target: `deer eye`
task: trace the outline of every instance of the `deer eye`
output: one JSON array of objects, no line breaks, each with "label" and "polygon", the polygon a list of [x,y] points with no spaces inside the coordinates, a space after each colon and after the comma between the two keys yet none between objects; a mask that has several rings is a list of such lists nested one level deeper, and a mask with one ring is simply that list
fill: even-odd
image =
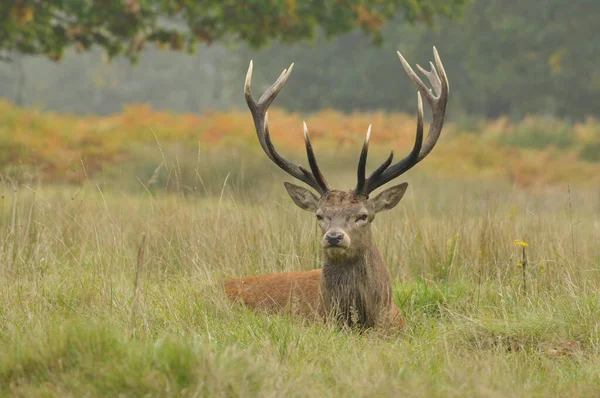
[{"label": "deer eye", "polygon": [[323,216],[319,214],[317,214],[316,217],[318,221],[322,221],[323,220]]},{"label": "deer eye", "polygon": [[367,220],[368,216],[367,214],[364,214],[357,217],[356,222],[365,221]]}]

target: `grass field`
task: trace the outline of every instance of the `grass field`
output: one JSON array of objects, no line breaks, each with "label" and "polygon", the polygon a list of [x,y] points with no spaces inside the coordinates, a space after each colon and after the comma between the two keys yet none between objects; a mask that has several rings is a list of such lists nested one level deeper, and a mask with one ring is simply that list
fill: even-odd
[{"label": "grass field", "polygon": [[[525,188],[509,179],[431,173],[427,167],[408,173],[409,191],[398,207],[374,220],[376,241],[393,274],[395,298],[406,319],[406,329],[396,335],[373,331],[361,335],[326,325],[310,325],[293,318],[255,314],[227,303],[217,285],[218,279],[278,271],[318,268],[318,235],[313,216],[296,208],[283,190],[283,175],[267,162],[232,154],[181,163],[170,158],[160,165],[152,159],[171,156],[154,147],[148,164],[139,169],[125,163],[76,185],[41,184],[21,173],[21,180],[2,180],[0,207],[0,394],[6,396],[266,396],[311,397],[334,396],[523,396],[595,396],[600,389],[600,196],[595,184],[568,186],[566,180],[547,187]],[[335,186],[353,186],[355,163],[344,164],[324,159],[326,174]]]}]

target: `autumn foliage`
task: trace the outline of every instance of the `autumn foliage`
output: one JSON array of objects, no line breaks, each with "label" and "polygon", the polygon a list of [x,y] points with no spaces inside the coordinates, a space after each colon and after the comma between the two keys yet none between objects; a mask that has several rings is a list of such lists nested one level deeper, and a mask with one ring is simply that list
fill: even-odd
[{"label": "autumn foliage", "polygon": [[[178,144],[191,150],[201,149],[201,153],[236,152],[262,157],[249,113],[245,110],[196,114],[179,114],[151,109],[145,105],[128,106],[123,112],[104,117],[67,115],[21,108],[0,100],[0,169],[5,173],[16,165],[32,165],[44,181],[79,181],[82,177],[91,178],[104,168],[131,159],[134,149],[140,146],[152,146],[158,153],[160,145]],[[532,116],[516,124],[502,118],[469,126],[458,123],[447,123],[434,156],[430,156],[420,167],[424,172],[457,176],[478,176],[508,179],[523,186],[569,183],[599,184],[600,180],[600,122],[590,119],[583,123],[572,124]],[[305,116],[274,108],[270,113],[270,124],[275,145],[286,154],[303,156],[302,121],[306,120],[318,155],[325,158],[339,155],[340,151],[350,157],[358,152],[368,125],[373,124],[372,143],[373,157],[382,157],[392,148],[398,157],[410,149],[414,141],[415,115],[379,112],[345,114],[329,109]]]}]

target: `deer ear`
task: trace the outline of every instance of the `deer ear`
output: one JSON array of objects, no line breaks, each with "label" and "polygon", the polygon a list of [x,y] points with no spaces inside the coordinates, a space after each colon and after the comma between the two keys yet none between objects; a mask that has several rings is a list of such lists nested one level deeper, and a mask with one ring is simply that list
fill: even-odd
[{"label": "deer ear", "polygon": [[404,195],[406,190],[408,186],[408,183],[402,183],[402,184],[394,186],[390,188],[383,191],[371,200],[374,208],[375,213],[383,211],[389,210],[396,206]]},{"label": "deer ear", "polygon": [[307,189],[290,183],[288,182],[284,182],[285,187],[289,195],[297,206],[305,210],[309,211],[314,212],[318,209],[318,205],[319,199],[314,193]]}]

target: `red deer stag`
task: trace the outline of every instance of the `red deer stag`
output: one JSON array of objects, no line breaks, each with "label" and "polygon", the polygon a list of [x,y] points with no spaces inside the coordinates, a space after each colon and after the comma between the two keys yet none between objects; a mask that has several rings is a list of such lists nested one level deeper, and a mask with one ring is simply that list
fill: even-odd
[{"label": "red deer stag", "polygon": [[[279,167],[318,192],[318,196],[308,189],[286,182],[284,187],[296,205],[315,214],[319,226],[323,234],[321,241],[322,253],[322,269],[303,272],[276,273],[224,281],[226,295],[234,301],[242,301],[247,307],[274,312],[285,310],[317,319],[334,319],[342,324],[360,328],[383,327],[403,327],[403,320],[393,300],[390,273],[373,241],[371,224],[377,213],[391,209],[397,205],[405,193],[408,183],[403,183],[387,189],[372,198],[368,197],[374,190],[406,172],[427,156],[436,144],[442,130],[449,92],[448,80],[437,51],[434,46],[435,65],[430,62],[431,70],[427,71],[417,65],[418,69],[428,78],[432,88],[426,86],[398,51],[398,55],[406,72],[416,85],[418,104],[416,139],[413,149],[405,158],[392,165],[393,153],[367,178],[365,172],[370,134],[369,126],[359,159],[356,186],[353,190],[340,190],[330,188],[319,168],[312,148],[307,129],[304,124],[304,137],[310,171],[283,158],[276,150],[271,140],[267,119],[267,111],[290,75],[293,65],[283,71],[279,78],[256,102],[251,94],[252,60],[245,80],[245,97],[253,118],[260,145],[268,157]],[[432,120],[427,138],[423,144],[423,118],[422,95],[432,110]]]}]

